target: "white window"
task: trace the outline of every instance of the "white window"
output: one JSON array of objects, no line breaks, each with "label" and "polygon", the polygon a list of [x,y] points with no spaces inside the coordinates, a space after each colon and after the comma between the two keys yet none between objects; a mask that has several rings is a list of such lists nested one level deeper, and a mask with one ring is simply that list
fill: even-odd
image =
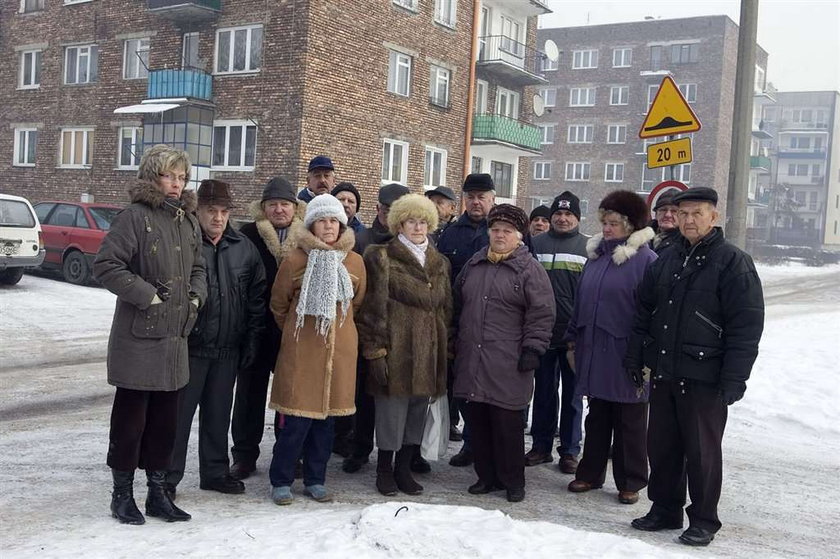
[{"label": "white window", "polygon": [[541,58],[541,69],[544,71],[554,71],[558,69],[558,65],[559,59],[553,60],[553,61],[546,56]]},{"label": "white window", "polygon": [[256,150],[256,138],[257,126],[250,120],[243,121],[235,120],[229,121],[219,120],[214,122],[212,154],[212,168],[217,169],[244,170],[252,170],[255,164]]},{"label": "white window", "polygon": [[796,149],[810,149],[810,137],[790,136],[790,147]]},{"label": "white window", "polygon": [[45,0],[21,0],[20,13],[27,13],[44,10],[45,8]]},{"label": "white window", "polygon": [[557,88],[541,88],[539,91],[539,95],[541,96],[544,102],[545,107],[556,107],[556,100]]},{"label": "white window", "polygon": [[38,50],[32,50],[30,51],[22,51],[20,59],[20,71],[19,88],[24,89],[36,88],[40,87],[41,58],[43,54]]},{"label": "white window", "polygon": [[623,182],[624,178],[624,163],[606,163],[605,168],[605,182]]},{"label": "white window", "polygon": [[198,51],[200,33],[196,32],[191,32],[189,33],[185,33],[182,37],[182,68],[199,68],[201,64],[199,57],[199,49]]},{"label": "white window", "polygon": [[679,90],[685,99],[688,103],[692,103],[696,102],[697,98],[697,84],[690,83],[692,84],[681,84],[677,86]]},{"label": "white window", "polygon": [[539,126],[541,133],[541,144],[552,144],[554,143],[556,124],[542,124],[537,126]]},{"label": "white window", "polygon": [[407,180],[408,158],[409,145],[407,142],[385,139],[383,142],[382,165],[381,181],[383,185],[395,182],[405,185]]},{"label": "white window", "polygon": [[409,96],[412,60],[410,56],[403,53],[391,50],[389,53],[389,68],[387,88],[388,91],[402,96]]},{"label": "white window", "polygon": [[770,123],[775,122],[776,118],[776,108],[769,106],[762,106],[762,120]]},{"label": "white window", "polygon": [[127,169],[131,170],[138,169],[142,153],[142,145],[143,131],[142,127],[121,127],[119,130],[119,139],[117,163],[119,169]]},{"label": "white window", "polygon": [[570,125],[568,129],[567,143],[593,143],[594,125],[586,124],[582,125]]},{"label": "white window", "polygon": [[65,84],[82,84],[94,82],[98,80],[98,45],[86,45],[84,46],[78,46],[66,47],[65,52]]},{"label": "white window", "polygon": [[808,174],[809,166],[806,164],[788,164],[788,176],[807,176]]},{"label": "white window", "polygon": [[652,84],[648,86],[648,93],[647,97],[648,109],[653,102],[659,89],[659,85]]},{"label": "white window", "polygon": [[220,74],[258,72],[262,64],[263,25],[246,26],[220,29],[216,33],[215,72]]},{"label": "white window", "polygon": [[518,116],[520,100],[519,93],[511,91],[501,87],[497,87],[496,98],[496,105],[495,110],[496,114],[514,119],[518,119]]},{"label": "white window", "polygon": [[613,60],[612,64],[614,68],[630,67],[632,63],[632,48],[626,47],[624,48],[617,48],[613,49]]},{"label": "white window", "polygon": [[450,70],[440,67],[431,65],[430,86],[430,100],[432,104],[442,107],[449,107],[450,78]]},{"label": "white window", "polygon": [[424,188],[431,189],[441,186],[445,186],[446,180],[447,152],[446,150],[427,146],[425,150],[424,184]]},{"label": "white window", "polygon": [[482,80],[476,80],[476,89],[474,105],[474,110],[475,114],[485,114],[487,111],[488,89],[488,83]]},{"label": "white window", "polygon": [[593,49],[591,50],[577,50],[573,51],[573,69],[588,69],[597,68],[598,64],[598,51]]},{"label": "white window", "polygon": [[150,40],[149,38],[141,38],[139,39],[131,39],[124,41],[123,74],[123,79],[131,79],[146,78],[148,75],[148,71]]},{"label": "white window", "polygon": [[435,7],[434,20],[437,22],[450,27],[455,27],[456,21],[456,14],[457,0],[435,0]]},{"label": "white window", "polygon": [[588,162],[566,162],[565,179],[568,181],[588,181],[590,176],[590,170],[591,164]]},{"label": "white window", "polygon": [[501,50],[519,57],[524,56],[524,46],[521,39],[523,25],[519,22],[505,16],[501,16],[502,30],[502,35],[500,43]]},{"label": "white window", "polygon": [[595,106],[596,90],[595,86],[590,88],[570,88],[570,106],[574,107],[587,106]]},{"label": "white window", "polygon": [[536,161],[534,164],[534,180],[547,180],[551,179],[551,173],[552,163],[548,161]]},{"label": "white window", "polygon": [[763,92],[765,89],[765,70],[757,65],[755,66],[754,89],[755,92]]},{"label": "white window", "polygon": [[418,0],[393,0],[393,3],[399,6],[409,9],[413,11],[417,11],[418,7]]},{"label": "white window", "polygon": [[13,161],[15,166],[35,166],[36,156],[37,137],[38,133],[36,129],[32,128],[18,128],[14,130],[15,137],[14,148],[14,157]]},{"label": "white window", "polygon": [[624,144],[626,141],[627,125],[608,125],[607,144]]},{"label": "white window", "polygon": [[60,151],[60,166],[67,168],[89,168],[92,164],[92,159],[94,128],[64,128],[61,130]]},{"label": "white window", "polygon": [[629,86],[612,86],[610,89],[610,105],[627,105],[629,102]]},{"label": "white window", "polygon": [[[685,184],[689,184],[691,179],[691,163],[679,165],[674,168],[674,172],[673,179],[684,183]],[[664,167],[663,169],[663,175],[664,173]]]}]

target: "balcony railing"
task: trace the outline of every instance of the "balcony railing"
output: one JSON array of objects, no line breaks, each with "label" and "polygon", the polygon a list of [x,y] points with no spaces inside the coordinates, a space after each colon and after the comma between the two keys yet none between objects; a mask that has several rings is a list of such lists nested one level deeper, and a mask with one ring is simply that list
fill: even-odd
[{"label": "balcony railing", "polygon": [[760,156],[750,156],[750,168],[755,169],[764,169],[769,171],[771,166],[771,161],[768,157]]},{"label": "balcony railing", "polygon": [[148,11],[179,24],[188,23],[205,22],[216,18],[222,10],[222,4],[221,0],[147,0],[147,7]]},{"label": "balcony railing", "polygon": [[474,115],[472,136],[473,141],[496,142],[508,144],[537,153],[541,153],[541,141],[542,137],[540,129],[535,125],[504,116],[491,114]]},{"label": "balcony railing", "polygon": [[792,129],[797,130],[816,130],[827,131],[828,128],[828,124],[823,122],[804,122],[798,121],[782,120],[780,128],[788,130]]},{"label": "balcony railing", "polygon": [[171,69],[149,71],[147,90],[147,98],[152,99],[179,98],[189,98],[210,101],[212,97],[212,76],[203,70],[191,69],[175,70]]},{"label": "balcony railing", "polygon": [[799,148],[781,147],[778,151],[778,157],[783,158],[821,159],[825,157],[826,151],[825,147],[815,148]]},{"label": "balcony railing", "polygon": [[519,86],[535,85],[547,83],[543,75],[543,61],[547,57],[544,53],[505,36],[479,36],[479,52],[477,64]]}]

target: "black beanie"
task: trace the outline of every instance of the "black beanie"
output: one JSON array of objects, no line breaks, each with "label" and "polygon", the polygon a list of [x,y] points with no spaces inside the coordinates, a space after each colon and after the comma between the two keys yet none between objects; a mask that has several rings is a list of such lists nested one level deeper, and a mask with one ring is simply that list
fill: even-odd
[{"label": "black beanie", "polygon": [[534,220],[537,217],[542,217],[550,221],[551,214],[552,216],[551,211],[549,207],[544,205],[541,205],[533,209],[529,217],[529,222]]},{"label": "black beanie", "polygon": [[350,192],[355,196],[357,204],[356,209],[357,213],[360,210],[361,200],[360,194],[357,188],[350,182],[345,181],[337,184],[331,192],[331,196],[337,196],[338,193],[343,192]]},{"label": "black beanie", "polygon": [[578,197],[569,191],[564,191],[553,200],[550,210],[550,216],[560,210],[567,210],[576,216],[580,220],[581,216],[580,205],[580,201]]},{"label": "black beanie", "polygon": [[261,202],[272,199],[277,199],[286,200],[297,204],[297,197],[295,189],[288,180],[282,177],[273,177],[266,185],[262,193]]}]

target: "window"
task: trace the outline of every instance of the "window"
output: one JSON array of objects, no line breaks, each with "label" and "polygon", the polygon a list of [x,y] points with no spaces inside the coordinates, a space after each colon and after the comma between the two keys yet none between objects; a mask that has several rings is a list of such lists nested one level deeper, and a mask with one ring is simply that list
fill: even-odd
[{"label": "window", "polygon": [[627,105],[629,101],[629,86],[612,86],[610,90],[610,105]]},{"label": "window", "polygon": [[558,69],[558,64],[559,60],[553,60],[553,61],[546,56],[543,56],[541,60],[541,69],[544,71],[554,71]]},{"label": "window", "polygon": [[67,168],[86,168],[91,166],[92,162],[93,140],[94,132],[94,128],[65,128],[61,130],[60,151],[60,166]]},{"label": "window", "polygon": [[658,71],[663,69],[663,54],[662,56],[663,47],[656,45],[650,47],[650,71]]},{"label": "window", "polygon": [[82,46],[65,47],[65,84],[82,84],[94,82],[98,80],[98,45],[86,45]]},{"label": "window", "polygon": [[545,107],[556,107],[556,96],[557,92],[556,88],[543,88],[539,90],[539,94],[542,98],[544,102]]},{"label": "window", "polygon": [[402,96],[409,96],[410,88],[412,58],[408,55],[392,50],[389,53],[389,68],[387,88],[388,91]]},{"label": "window", "polygon": [[45,0],[21,0],[20,13],[28,13],[45,10]]},{"label": "window", "polygon": [[439,23],[449,27],[455,27],[456,21],[456,14],[457,0],[435,0],[435,5],[434,20]]},{"label": "window", "polygon": [[512,173],[512,164],[495,161],[491,161],[491,173],[495,187],[497,196],[504,198],[512,198],[513,194]]},{"label": "window", "polygon": [[697,100],[697,84],[679,84],[678,88],[680,92],[688,103],[695,103]]},{"label": "window", "polygon": [[624,163],[606,163],[605,168],[605,182],[623,182],[624,178]]},{"label": "window", "polygon": [[653,102],[659,89],[659,85],[651,84],[648,87],[648,92],[647,99],[648,109],[650,106]]},{"label": "window", "polygon": [[424,183],[424,188],[431,189],[441,186],[445,186],[446,180],[447,151],[442,149],[430,147],[427,146],[425,152]]},{"label": "window", "polygon": [[699,46],[696,42],[691,44],[676,44],[671,46],[671,62],[677,64],[694,63],[698,61],[698,52]]},{"label": "window", "polygon": [[821,165],[819,164],[813,164],[812,166],[811,175],[814,176],[820,176],[821,174]]},{"label": "window", "polygon": [[442,107],[449,107],[450,70],[444,68],[432,65],[431,67],[430,86],[430,100],[432,104]]},{"label": "window", "polygon": [[573,51],[573,62],[572,69],[590,69],[597,68],[598,64],[598,51],[593,49],[594,50],[579,50]]},{"label": "window", "polygon": [[554,143],[556,124],[543,124],[539,126],[541,134],[541,144],[552,144]]},{"label": "window", "polygon": [[522,29],[522,24],[505,16],[501,16],[502,28],[502,35],[500,43],[500,49],[515,56],[522,57],[524,54],[524,46],[521,41]]},{"label": "window", "polygon": [[406,184],[407,178],[409,144],[401,141],[387,139],[383,141],[382,168],[381,178],[382,184],[386,184],[394,182],[402,184]]},{"label": "window", "polygon": [[418,5],[418,0],[393,0],[393,3],[397,5],[408,9],[413,11],[417,11]]},{"label": "window", "polygon": [[[684,183],[689,185],[691,178],[691,163],[679,165],[674,167],[673,179]],[[664,173],[665,171],[663,167],[663,181],[664,179]]]},{"label": "window", "polygon": [[192,32],[190,33],[185,33],[182,37],[182,68],[186,69],[195,68],[199,68],[201,65],[198,48],[199,44],[199,38],[200,34],[197,32]]},{"label": "window", "polygon": [[765,76],[766,74],[764,69],[756,65],[755,67],[754,86],[754,91],[759,93],[765,91]]},{"label": "window", "polygon": [[790,141],[790,147],[796,149],[810,149],[810,137],[805,137],[791,136]]},{"label": "window", "polygon": [[552,165],[551,162],[545,161],[536,161],[534,164],[534,180],[546,180],[551,179],[551,169]]},{"label": "window", "polygon": [[471,173],[478,173],[482,172],[483,163],[483,159],[481,157],[471,156]]},{"label": "window", "polygon": [[596,88],[592,87],[593,88],[570,88],[570,106],[594,106],[596,97]]},{"label": "window", "polygon": [[568,181],[588,181],[590,176],[590,162],[570,162],[566,163],[565,178]]},{"label": "window", "polygon": [[256,25],[231,28],[219,29],[216,36],[215,71],[220,74],[256,72],[260,70],[262,62],[263,29],[261,25]]},{"label": "window", "polygon": [[614,68],[630,67],[632,63],[632,48],[619,48],[613,49],[613,60],[612,64]]},{"label": "window", "polygon": [[607,144],[624,144],[626,141],[627,125],[608,125]]},{"label": "window", "polygon": [[143,149],[143,129],[140,127],[121,127],[119,131],[118,164],[118,168],[123,169],[138,169]]},{"label": "window", "polygon": [[488,83],[482,80],[476,80],[476,86],[474,106],[474,110],[475,114],[485,114],[487,111],[488,87]]},{"label": "window", "polygon": [[15,136],[13,165],[17,166],[35,166],[37,138],[38,131],[33,128],[19,128],[14,131]]},{"label": "window", "polygon": [[791,112],[791,121],[798,123],[808,123],[812,122],[813,116],[813,111],[810,109],[797,109],[792,111]]},{"label": "window", "polygon": [[776,107],[764,106],[762,109],[762,120],[770,123],[775,122],[776,118]]},{"label": "window", "polygon": [[788,169],[788,176],[808,176],[808,164],[789,164]]},{"label": "window", "polygon": [[496,100],[496,106],[495,110],[496,114],[514,119],[518,119],[518,115],[520,100],[519,93],[511,91],[501,87],[497,87]]},{"label": "window", "polygon": [[20,61],[20,73],[19,88],[23,89],[36,88],[40,87],[41,55],[41,51],[35,50],[30,51],[22,51]]},{"label": "window", "polygon": [[818,202],[819,193],[815,191],[811,191],[809,197],[809,211],[816,211]]},{"label": "window", "polygon": [[124,41],[123,74],[123,79],[135,79],[148,77],[148,71],[150,38],[141,38],[139,39],[131,39]]},{"label": "window", "polygon": [[212,167],[216,169],[247,170],[252,170],[255,164],[257,127],[252,121],[215,121],[213,130]]},{"label": "window", "polygon": [[593,143],[594,125],[570,125],[568,129],[567,143]]}]

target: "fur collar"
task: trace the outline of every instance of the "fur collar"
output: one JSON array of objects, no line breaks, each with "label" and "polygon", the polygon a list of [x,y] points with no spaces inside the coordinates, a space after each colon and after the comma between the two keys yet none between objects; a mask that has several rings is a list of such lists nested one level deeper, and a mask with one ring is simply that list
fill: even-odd
[{"label": "fur collar", "polygon": [[[612,260],[617,265],[623,264],[635,255],[641,247],[651,240],[655,236],[653,231],[649,226],[634,232],[628,237],[626,241],[615,247],[612,254]],[[598,233],[589,239],[586,245],[586,249],[588,257],[593,260],[598,259],[601,254],[598,249],[603,239],[603,233]]]},{"label": "fur collar", "polygon": [[[163,205],[165,198],[163,194],[153,182],[145,180],[139,180],[136,184],[129,188],[128,192],[132,203],[140,203],[153,208],[159,208]],[[183,190],[180,199],[183,205],[184,212],[188,213],[193,213],[197,207],[197,199],[195,191],[189,190]]]},{"label": "fur collar", "polygon": [[[276,261],[280,263],[292,247],[289,236],[281,245],[277,232],[268,219],[259,200],[255,200],[249,206],[249,211],[252,217],[255,221],[257,231],[270,253],[274,256]],[[302,224],[306,208],[306,203],[302,201],[298,201],[293,219],[290,228],[297,223]]]},{"label": "fur collar", "polygon": [[355,236],[352,229],[346,228],[337,241],[331,246],[326,244],[319,240],[304,226],[302,221],[291,224],[288,239],[292,248],[299,248],[307,252],[314,250],[333,250],[345,252],[349,252],[353,249],[355,242]]}]

